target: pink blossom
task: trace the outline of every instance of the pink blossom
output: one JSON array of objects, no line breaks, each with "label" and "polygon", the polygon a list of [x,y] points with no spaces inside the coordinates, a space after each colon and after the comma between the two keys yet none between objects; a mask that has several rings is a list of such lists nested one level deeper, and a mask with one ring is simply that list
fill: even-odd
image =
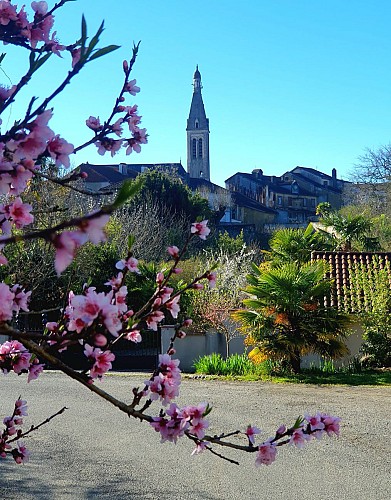
[{"label": "pink blossom", "polygon": [[[30,39],[31,45],[34,49],[36,47],[38,42],[43,41],[46,43],[50,41],[49,39],[49,35],[54,23],[54,17],[51,15],[43,15],[39,12],[36,12],[34,19],[34,25],[30,25]],[[47,2],[37,2],[43,4]]]},{"label": "pink blossom", "polygon": [[137,114],[138,106],[136,105],[132,105],[134,106],[128,106],[124,107],[124,111],[126,111],[127,115],[130,116],[135,116]]},{"label": "pink blossom", "polygon": [[70,161],[69,156],[74,150],[74,146],[63,139],[57,134],[47,145],[47,149],[51,157],[55,160],[56,166],[60,166],[63,165],[68,168],[70,167]]},{"label": "pink blossom", "polygon": [[15,403],[15,415],[22,416],[26,416],[28,415],[27,410],[27,401],[22,399],[18,398]]},{"label": "pink blossom", "polygon": [[107,137],[103,137],[101,140],[96,142],[95,144],[98,148],[98,154],[103,155],[108,151],[110,152],[112,157],[120,150],[122,144],[122,140],[115,140]]},{"label": "pink blossom", "polygon": [[149,329],[151,329],[155,331],[157,331],[157,327],[160,322],[164,319],[164,313],[160,311],[155,311],[148,315],[148,316],[146,320],[147,325]]},{"label": "pink blossom", "polygon": [[135,343],[140,343],[142,340],[142,338],[139,330],[132,330],[126,334],[125,337],[126,339]]},{"label": "pink blossom", "polygon": [[134,273],[140,274],[140,272],[137,266],[138,266],[138,260],[132,257],[131,257],[126,260],[124,259],[116,263],[116,268],[122,270],[126,268],[131,272],[136,272]]},{"label": "pink blossom", "polygon": [[148,140],[147,138],[148,136],[145,128],[143,129],[138,129],[134,131],[133,138],[127,140],[127,144],[128,144],[126,151],[126,155],[127,155],[131,154],[133,150],[137,153],[141,153],[141,144],[147,144]]},{"label": "pink blossom", "polygon": [[325,427],[324,429],[328,436],[330,436],[333,434],[339,436],[340,428],[340,423],[341,419],[338,417],[333,416],[326,414],[321,414],[322,421]]},{"label": "pink blossom", "polygon": [[127,288],[126,286],[122,286],[115,295],[116,307],[117,305],[118,311],[125,313],[128,310],[126,302],[127,293]]},{"label": "pink blossom", "polygon": [[306,414],[305,417],[310,427],[311,432],[312,431],[319,430],[324,430],[325,426],[323,422],[322,423],[322,418],[320,414],[318,413],[317,415],[311,416]]},{"label": "pink blossom", "polygon": [[289,443],[296,446],[297,447],[302,449],[305,444],[305,443],[311,439],[311,435],[305,434],[304,435],[303,428],[297,428],[299,429],[295,429],[291,437],[290,438]]},{"label": "pink blossom", "polygon": [[191,233],[197,235],[202,239],[205,240],[207,236],[208,236],[210,232],[210,228],[207,227],[208,220],[205,220],[201,222],[192,223],[191,228]]},{"label": "pink blossom", "polygon": [[196,447],[191,454],[193,456],[201,453],[211,444],[207,441],[198,441],[196,445]]},{"label": "pink blossom", "polygon": [[124,120],[121,118],[117,120],[111,127],[112,132],[114,132],[117,136],[121,136],[122,134],[122,126],[121,126]]},{"label": "pink blossom", "polygon": [[209,423],[207,420],[203,419],[194,424],[192,422],[192,424],[188,430],[198,438],[201,439],[205,436],[205,430],[209,427]]},{"label": "pink blossom", "polygon": [[159,294],[160,302],[156,305],[160,306],[162,304],[166,303],[170,298],[173,291],[173,288],[164,286],[160,291]]},{"label": "pink blossom", "polygon": [[18,442],[18,448],[14,448],[11,452],[12,455],[14,459],[17,464],[27,463],[29,459],[30,453],[27,449],[22,442]]},{"label": "pink blossom", "polygon": [[168,420],[162,417],[153,417],[153,421],[149,423],[155,430],[155,431],[160,433],[161,435],[161,442],[167,441],[168,437],[168,430],[167,426]]},{"label": "pink blossom", "polygon": [[28,379],[27,381],[29,382],[38,378],[39,374],[43,371],[44,367],[44,364],[32,364],[29,368]]},{"label": "pink blossom", "polygon": [[115,360],[115,355],[108,350],[102,352],[99,348],[95,348],[85,343],[85,348],[84,353],[89,360],[94,361],[94,363],[90,371],[90,377],[94,379],[97,378],[101,378],[106,372],[112,368],[111,362]]},{"label": "pink blossom", "polygon": [[96,334],[93,339],[94,345],[98,347],[103,347],[108,344],[106,343],[108,342],[106,336],[102,334]]},{"label": "pink blossom", "polygon": [[177,259],[179,256],[179,248],[176,246],[169,246],[167,249],[167,251],[172,258]]},{"label": "pink blossom", "polygon": [[102,129],[102,125],[101,125],[99,117],[96,118],[92,116],[90,116],[86,121],[86,126],[95,131],[98,131]]},{"label": "pink blossom", "polygon": [[4,0],[0,2],[0,24],[4,26],[8,25],[10,21],[16,21],[17,17],[16,6],[12,5],[7,1]]},{"label": "pink blossom", "polygon": [[120,271],[116,277],[112,277],[109,281],[104,284],[110,286],[114,289],[118,289],[121,286],[123,278],[123,273],[121,272]]},{"label": "pink blossom", "polygon": [[180,369],[178,368],[179,360],[174,360],[167,354],[159,355],[159,373],[150,380],[146,381],[146,385],[147,385],[151,394],[150,395],[151,400],[161,399],[163,405],[167,405],[174,398],[179,395],[179,386],[181,382]]},{"label": "pink blossom", "polygon": [[165,278],[163,273],[162,272],[158,272],[156,278],[156,283],[160,285],[163,283],[164,279]]},{"label": "pink blossom", "polygon": [[128,92],[135,97],[136,93],[140,92],[140,88],[137,86],[136,85],[136,81],[135,79],[130,81],[125,85],[125,89],[124,90]]},{"label": "pink blossom", "polygon": [[255,445],[255,435],[259,434],[261,431],[260,429],[254,426],[249,425],[246,430],[245,433],[247,436],[249,440],[249,442],[253,445]]},{"label": "pink blossom", "polygon": [[268,441],[261,444],[258,448],[255,464],[256,466],[265,465],[271,465],[275,461],[277,452],[277,448],[275,444]]},{"label": "pink blossom", "polygon": [[126,120],[128,124],[129,128],[129,129],[133,134],[139,131],[139,127],[138,126],[141,122],[141,117],[137,115],[132,115],[134,116],[128,116],[130,117]]},{"label": "pink blossom", "polygon": [[17,228],[19,229],[33,222],[35,217],[30,213],[33,207],[29,204],[25,203],[18,197],[13,202],[8,205],[0,205],[0,212],[3,212],[5,219],[11,219]]},{"label": "pink blossom", "polygon": [[108,304],[103,307],[101,312],[104,325],[107,329],[113,336],[117,337],[119,333],[122,328],[122,323],[119,317],[119,310],[117,306],[112,304]]},{"label": "pink blossom", "polygon": [[14,299],[15,295],[10,289],[8,285],[4,283],[0,283],[0,321],[8,321],[12,319],[13,313],[14,303]]},{"label": "pink blossom", "polygon": [[179,302],[180,298],[180,296],[179,295],[170,300],[169,302],[165,303],[166,308],[168,309],[173,317],[173,318],[177,318],[180,310]]},{"label": "pink blossom", "polygon": [[56,249],[55,262],[54,264],[57,275],[60,275],[72,262],[75,256],[77,249],[83,244],[87,241],[87,236],[79,231],[64,231],[60,234],[55,236],[53,240],[53,244]]},{"label": "pink blossom", "polygon": [[22,373],[23,371],[27,371],[30,365],[31,353],[19,342],[15,340],[11,341],[7,341],[0,345],[0,366],[3,371],[7,373],[11,370],[18,374]]},{"label": "pink blossom", "polygon": [[60,57],[62,57],[60,51],[61,51],[65,50],[65,46],[59,43],[58,38],[57,40],[56,35],[57,31],[53,32],[51,37],[52,38],[47,41],[46,42],[46,46],[45,48],[51,51],[55,54]]},{"label": "pink blossom", "polygon": [[47,322],[45,326],[48,331],[54,332],[58,330],[58,328],[59,324],[56,322]]},{"label": "pink blossom", "polygon": [[47,146],[47,141],[44,136],[44,135],[34,131],[28,134],[17,144],[17,148],[14,152],[14,160],[26,158],[34,160],[41,154],[44,152]]},{"label": "pink blossom", "polygon": [[196,290],[200,290],[204,289],[204,285],[200,283],[194,283],[192,286],[192,288]]},{"label": "pink blossom", "polygon": [[21,308],[24,312],[29,312],[28,303],[30,300],[31,295],[32,291],[25,292],[25,291],[20,285],[16,284],[11,288],[11,290],[14,294],[13,305],[13,310],[18,314]]},{"label": "pink blossom", "polygon": [[43,16],[47,13],[48,7],[47,2],[45,1],[37,1],[39,2],[34,1],[31,3],[31,7],[37,15]]},{"label": "pink blossom", "polygon": [[81,230],[88,235],[88,240],[94,244],[98,244],[98,243],[106,241],[106,235],[103,230],[110,218],[110,215],[104,214],[97,217],[88,218],[81,223]]}]

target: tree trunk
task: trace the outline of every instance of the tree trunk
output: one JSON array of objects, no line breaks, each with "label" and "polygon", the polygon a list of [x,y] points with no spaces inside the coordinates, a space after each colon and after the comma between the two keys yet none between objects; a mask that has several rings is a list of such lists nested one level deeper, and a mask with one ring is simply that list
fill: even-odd
[{"label": "tree trunk", "polygon": [[293,372],[296,374],[300,373],[301,369],[300,365],[301,363],[300,351],[296,350],[294,352],[290,354],[289,359]]}]

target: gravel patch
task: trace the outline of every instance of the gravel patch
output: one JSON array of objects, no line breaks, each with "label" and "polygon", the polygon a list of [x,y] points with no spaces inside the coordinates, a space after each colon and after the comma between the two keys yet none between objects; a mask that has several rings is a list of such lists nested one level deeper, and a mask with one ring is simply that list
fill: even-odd
[{"label": "gravel patch", "polygon": [[[146,425],[127,418],[110,405],[60,373],[47,371],[36,381],[26,385],[25,377],[3,376],[0,383],[1,418],[8,415],[16,397],[20,395],[30,403],[27,424],[39,422],[65,405],[70,409],[31,437],[26,443],[32,453],[30,463],[18,467],[8,460],[0,462],[0,499],[81,499],[104,498],[195,500],[279,499],[308,500],[318,499],[385,500],[391,497],[390,420],[391,387],[358,387],[276,384],[261,382],[232,382],[203,379],[184,379],[178,404],[189,404],[207,401],[214,407],[210,417],[210,433],[243,429],[250,423],[261,428],[263,440],[272,435],[281,423],[291,424],[299,415],[319,410],[340,416],[342,421],[340,438],[325,438],[318,442],[312,442],[301,451],[288,446],[279,450],[279,458],[272,466],[255,468],[253,455],[227,450],[226,455],[241,462],[238,467],[208,453],[191,458],[192,444],[183,438],[175,445],[169,443],[159,444],[159,436]],[[141,386],[148,374],[121,374],[109,376],[100,384],[102,388],[125,400],[131,400],[131,387]]]}]

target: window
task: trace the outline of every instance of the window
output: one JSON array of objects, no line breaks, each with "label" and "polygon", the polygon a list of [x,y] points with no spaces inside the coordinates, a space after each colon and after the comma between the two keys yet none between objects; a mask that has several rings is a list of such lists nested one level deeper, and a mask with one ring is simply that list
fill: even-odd
[{"label": "window", "polygon": [[203,147],[202,143],[202,139],[199,139],[198,142],[198,157],[201,158],[203,157],[203,153],[202,148]]},{"label": "window", "polygon": [[198,129],[199,128],[199,124],[197,119],[195,122],[195,128]]},{"label": "window", "polygon": [[323,186],[328,186],[328,181],[326,180],[323,181]]},{"label": "window", "polygon": [[192,157],[195,158],[196,158],[197,154],[196,153],[197,141],[198,140],[194,139],[192,141]]},{"label": "window", "polygon": [[282,196],[278,196],[277,198],[277,202],[280,207],[282,204]]}]

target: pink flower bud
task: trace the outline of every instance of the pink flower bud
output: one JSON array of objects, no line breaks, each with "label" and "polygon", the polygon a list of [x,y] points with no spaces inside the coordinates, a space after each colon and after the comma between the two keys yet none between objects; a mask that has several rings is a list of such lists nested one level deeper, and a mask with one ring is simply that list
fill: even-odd
[{"label": "pink flower bud", "polygon": [[157,274],[156,281],[157,284],[161,284],[164,280],[164,274],[162,272],[158,272]]},{"label": "pink flower bud", "polygon": [[173,271],[174,274],[178,274],[182,273],[183,269],[181,268],[174,268]]},{"label": "pink flower bud", "polygon": [[178,258],[179,254],[179,248],[175,246],[169,246],[167,249],[167,251],[171,257],[175,258],[174,259]]},{"label": "pink flower bud", "polygon": [[107,343],[107,338],[102,334],[96,334],[94,337],[93,341],[95,346],[101,347],[106,345]]},{"label": "pink flower bud", "polygon": [[285,433],[286,431],[287,430],[285,425],[284,424],[282,425],[277,429],[276,434],[281,435]]},{"label": "pink flower bud", "polygon": [[120,102],[124,102],[125,100],[125,99],[122,95],[119,99]]},{"label": "pink flower bud", "polygon": [[81,172],[80,174],[80,178],[84,179],[88,178],[88,176],[87,172]]},{"label": "pink flower bud", "polygon": [[173,348],[171,348],[168,352],[169,355],[174,355],[176,352],[177,351]]},{"label": "pink flower bud", "polygon": [[125,59],[123,62],[123,68],[124,72],[127,72],[129,68],[128,62]]},{"label": "pink flower bud", "polygon": [[200,283],[197,283],[193,284],[193,289],[198,290],[202,290],[204,287],[204,285]]},{"label": "pink flower bud", "polygon": [[184,327],[188,327],[192,325],[193,320],[189,318],[188,317],[185,321],[184,319],[183,326]]},{"label": "pink flower bud", "polygon": [[186,333],[183,331],[179,330],[177,333],[177,338],[182,339],[186,337]]}]

